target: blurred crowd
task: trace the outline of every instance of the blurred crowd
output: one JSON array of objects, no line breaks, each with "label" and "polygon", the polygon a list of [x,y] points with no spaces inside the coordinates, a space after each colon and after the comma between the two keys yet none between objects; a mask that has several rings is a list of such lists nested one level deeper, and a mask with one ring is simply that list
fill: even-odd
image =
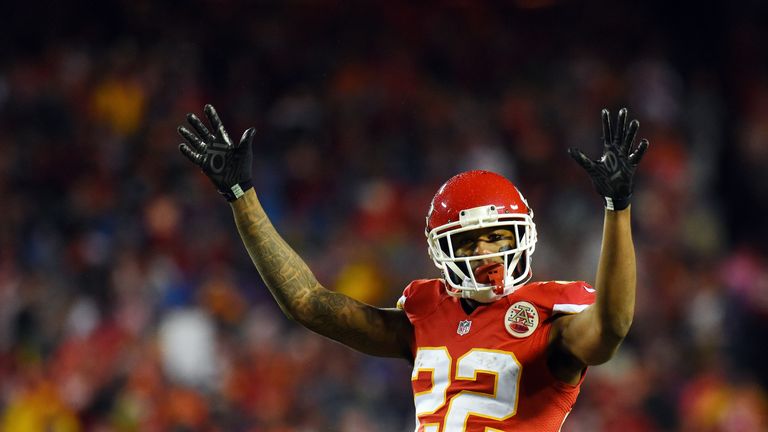
[{"label": "blurred crowd", "polygon": [[315,1],[259,4],[200,0],[178,5],[147,1],[96,2],[80,9],[64,2],[43,6],[13,5],[0,50],[0,431],[244,431],[285,432],[342,431],[401,432],[414,428],[408,363],[363,356],[307,331],[285,318],[274,304],[241,245],[228,206],[202,174],[178,154],[176,128],[188,113],[214,103],[233,138],[250,125],[258,128],[254,167],[256,190],[276,226],[326,286],[378,306],[392,306],[410,279],[440,276],[427,257],[423,223],[431,197],[442,182],[463,169],[490,169],[513,179],[533,207],[540,238],[534,259],[534,280],[594,280],[604,211],[587,177],[565,152],[572,145],[595,157],[600,151],[600,109],[627,107],[652,145],[639,170],[632,213],[639,274],[637,311],[631,333],[613,361],[590,369],[581,395],[563,430],[576,432],[715,431],[768,431],[768,226],[761,219],[768,209],[768,86],[766,7],[753,0],[682,10],[659,1],[630,5],[540,0],[428,3]]}]

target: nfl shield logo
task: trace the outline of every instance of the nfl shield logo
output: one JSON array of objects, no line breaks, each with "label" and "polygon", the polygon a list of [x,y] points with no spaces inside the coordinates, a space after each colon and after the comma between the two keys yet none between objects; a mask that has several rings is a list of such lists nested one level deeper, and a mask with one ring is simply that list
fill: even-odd
[{"label": "nfl shield logo", "polygon": [[465,335],[466,334],[470,331],[471,323],[473,323],[469,320],[463,320],[459,322],[457,330],[457,334],[461,336]]}]

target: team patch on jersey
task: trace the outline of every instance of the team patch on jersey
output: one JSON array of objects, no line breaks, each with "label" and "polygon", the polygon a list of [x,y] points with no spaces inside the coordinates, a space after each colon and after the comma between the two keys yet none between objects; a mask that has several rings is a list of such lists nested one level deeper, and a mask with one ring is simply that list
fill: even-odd
[{"label": "team patch on jersey", "polygon": [[533,334],[539,323],[539,318],[537,310],[531,303],[524,301],[520,301],[513,304],[506,313],[504,320],[506,330],[513,336],[519,338],[523,338]]},{"label": "team patch on jersey", "polygon": [[463,320],[459,322],[457,329],[457,334],[461,336],[466,335],[470,330],[472,322],[471,320]]}]

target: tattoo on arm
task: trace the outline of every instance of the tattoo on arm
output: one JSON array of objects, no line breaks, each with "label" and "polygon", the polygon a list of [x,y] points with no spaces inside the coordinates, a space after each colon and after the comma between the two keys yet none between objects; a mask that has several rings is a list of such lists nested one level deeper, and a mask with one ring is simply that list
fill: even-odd
[{"label": "tattoo on arm", "polygon": [[412,328],[404,312],[396,309],[380,309],[360,302],[342,294],[327,290],[319,283],[307,265],[278,234],[259,204],[254,192],[250,191],[247,195],[233,203],[236,223],[244,244],[261,276],[283,311],[290,317],[311,330],[365,353],[382,356],[410,358],[410,340],[412,336]]}]

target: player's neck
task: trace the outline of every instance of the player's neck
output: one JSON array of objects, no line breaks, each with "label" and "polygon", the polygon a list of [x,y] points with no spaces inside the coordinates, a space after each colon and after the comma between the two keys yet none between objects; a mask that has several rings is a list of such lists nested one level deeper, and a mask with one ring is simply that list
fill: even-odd
[{"label": "player's neck", "polygon": [[483,304],[479,302],[471,299],[461,298],[460,301],[461,306],[464,312],[468,315],[472,314],[478,307],[482,305]]}]

